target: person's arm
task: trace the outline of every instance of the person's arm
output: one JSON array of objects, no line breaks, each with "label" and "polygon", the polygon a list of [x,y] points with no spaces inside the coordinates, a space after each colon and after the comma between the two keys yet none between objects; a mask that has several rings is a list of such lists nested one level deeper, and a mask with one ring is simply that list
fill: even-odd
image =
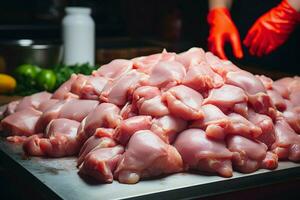
[{"label": "person's arm", "polygon": [[290,35],[294,30],[296,26],[300,23],[300,0],[283,0],[280,4],[269,11],[259,18],[254,24],[249,31],[247,35],[244,40],[244,43],[249,49],[250,54],[257,56],[267,55],[275,50],[280,46],[286,42]]},{"label": "person's arm", "polygon": [[298,12],[300,12],[300,0],[288,0],[288,2],[292,8],[293,8]]},{"label": "person's arm", "polygon": [[232,4],[232,0],[209,0],[209,10],[216,8],[228,8],[226,9],[230,10]]},{"label": "person's arm", "polygon": [[208,23],[210,27],[209,35],[208,40],[208,47],[211,52],[218,56],[222,59],[227,59],[224,50],[224,46],[226,42],[230,43],[233,49],[234,56],[238,58],[242,58],[243,56],[240,39],[239,33],[236,27],[231,18],[229,10],[232,4],[232,0],[209,0],[209,12],[207,18]]}]

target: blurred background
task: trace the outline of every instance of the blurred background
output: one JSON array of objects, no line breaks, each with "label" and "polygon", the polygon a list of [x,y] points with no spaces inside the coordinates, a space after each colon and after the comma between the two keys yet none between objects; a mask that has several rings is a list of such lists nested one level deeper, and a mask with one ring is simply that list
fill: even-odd
[{"label": "blurred background", "polygon": [[[170,51],[180,52],[194,46],[202,47],[206,50],[207,43],[208,27],[206,21],[206,17],[208,9],[207,0],[103,0],[91,0],[81,1],[59,0],[10,0],[8,1],[1,1],[0,12],[0,40],[3,41],[15,39],[23,39],[46,40],[61,43],[61,21],[64,15],[64,8],[67,6],[84,6],[92,8],[92,16],[96,24],[96,63],[101,64],[106,63],[115,58],[130,58],[142,55],[159,52],[164,48]],[[229,55],[229,59],[241,66],[245,66],[248,70],[259,73],[266,73],[272,77],[276,78],[285,74],[299,74],[300,70],[299,57],[300,33],[299,26],[287,42],[271,55],[260,58],[250,57],[246,48],[244,48],[245,58],[242,60],[235,60],[230,54],[231,50],[227,48],[227,55]],[[252,1],[241,0],[234,3],[231,11],[233,20],[236,24],[240,32],[242,40],[251,26],[257,18],[281,1],[276,0]]]}]

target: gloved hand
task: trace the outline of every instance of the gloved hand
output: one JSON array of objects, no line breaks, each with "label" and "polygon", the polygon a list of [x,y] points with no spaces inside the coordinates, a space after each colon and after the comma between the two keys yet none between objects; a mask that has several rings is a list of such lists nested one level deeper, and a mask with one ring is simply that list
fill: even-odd
[{"label": "gloved hand", "polygon": [[211,10],[210,9],[207,19],[208,23],[210,26],[210,30],[208,40],[208,47],[211,52],[218,56],[222,59],[227,59],[227,58],[224,51],[224,46],[226,42],[230,42],[232,46],[233,50],[234,56],[238,58],[242,58],[243,54],[241,44],[239,33],[231,18],[229,11],[227,8],[215,8]]},{"label": "gloved hand", "polygon": [[300,14],[295,9],[291,7],[287,0],[283,0],[277,7],[275,7],[266,13],[257,20],[249,31],[246,37],[243,42],[249,49],[250,54],[258,56],[266,55],[273,51],[284,43],[288,38],[290,34],[296,26],[300,21]]}]

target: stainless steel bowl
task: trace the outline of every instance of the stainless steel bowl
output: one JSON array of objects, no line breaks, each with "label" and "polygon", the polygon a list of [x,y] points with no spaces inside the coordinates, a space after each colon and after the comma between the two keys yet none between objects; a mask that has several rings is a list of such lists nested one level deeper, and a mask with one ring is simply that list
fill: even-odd
[{"label": "stainless steel bowl", "polygon": [[22,64],[32,64],[40,66],[38,67],[46,68],[51,67],[56,64],[60,63],[62,58],[62,44],[58,41],[47,41],[24,39],[19,40],[0,41],[0,72],[10,73],[18,66]]}]

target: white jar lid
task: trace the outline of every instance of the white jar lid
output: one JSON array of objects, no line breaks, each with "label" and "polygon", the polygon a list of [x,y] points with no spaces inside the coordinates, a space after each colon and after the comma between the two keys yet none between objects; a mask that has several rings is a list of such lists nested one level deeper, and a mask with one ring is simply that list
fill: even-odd
[{"label": "white jar lid", "polygon": [[91,8],[83,7],[66,7],[65,10],[67,14],[86,14],[90,15],[91,13]]}]

